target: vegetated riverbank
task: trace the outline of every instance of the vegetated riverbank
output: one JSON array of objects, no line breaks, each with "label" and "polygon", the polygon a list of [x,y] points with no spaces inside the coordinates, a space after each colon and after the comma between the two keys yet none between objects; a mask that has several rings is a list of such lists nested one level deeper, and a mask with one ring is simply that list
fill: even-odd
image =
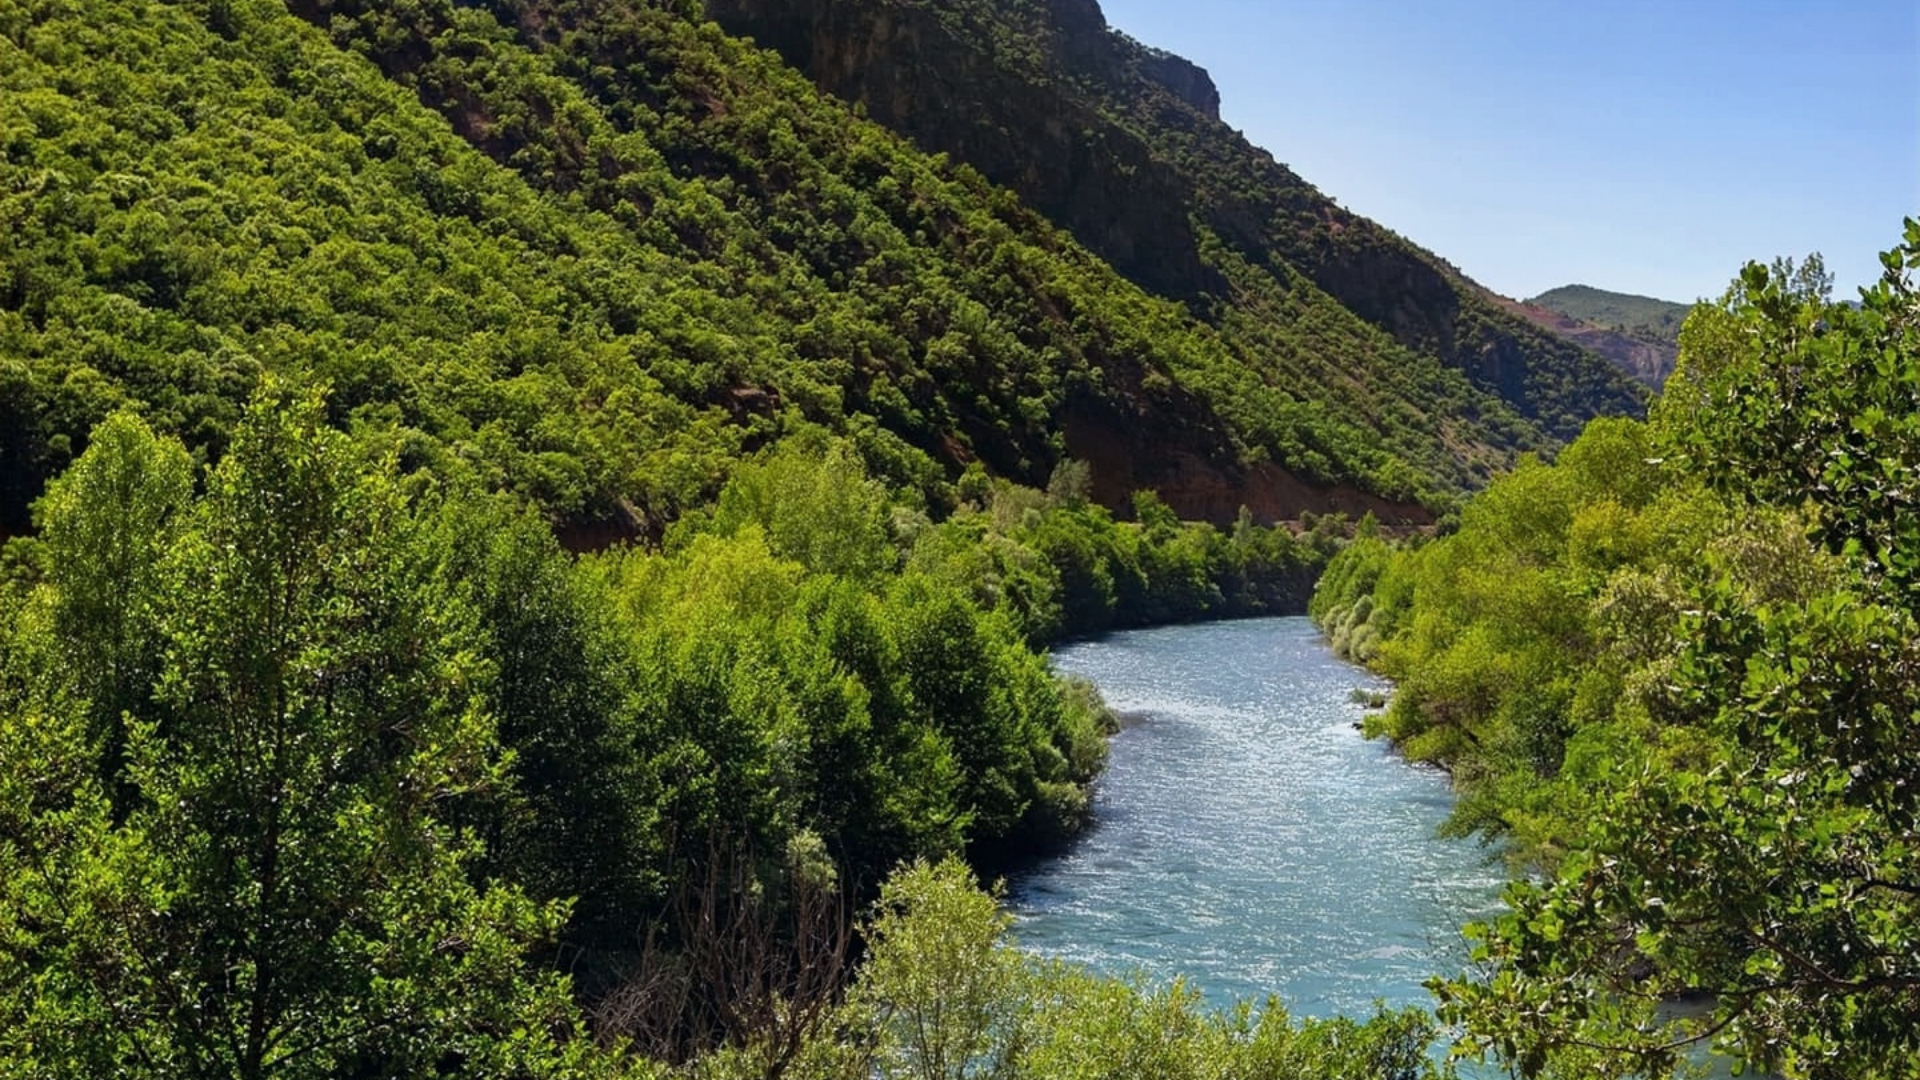
[{"label": "vegetated riverbank", "polygon": [[[1026,506],[1010,536],[1047,553],[1057,575],[1057,608],[1035,621],[1045,629],[1028,631],[1036,647],[1061,648],[1131,630],[1302,615],[1326,562],[1355,535],[1379,535],[1370,516],[1355,524],[1343,515],[1309,516],[1298,525],[1254,526],[1246,512],[1230,531],[1201,522],[1180,522],[1150,493],[1135,499],[1136,521],[1122,522],[1072,493],[1079,477],[1071,470],[1058,479],[1042,507]],[[1012,874],[1063,851],[1087,824],[1090,801],[1077,819],[1041,822],[999,842],[973,845],[968,852],[971,863],[989,878]],[[1094,710],[1108,736],[1118,729],[1118,720],[1107,712],[1098,690],[1069,679],[1064,688]],[[993,519],[1006,520],[1006,508],[995,504]],[[996,500],[1012,491],[1003,487]]]},{"label": "vegetated riverbank", "polygon": [[[1107,751],[1097,703],[1057,680],[1033,645],[1075,626],[1275,605],[1322,549],[1282,528],[1182,524],[1149,497],[1122,523],[1063,483],[1044,494],[972,475],[939,522],[872,477],[854,448],[822,432],[740,463],[712,506],[681,517],[657,549],[566,555],[542,517],[520,502],[418,471],[330,426],[325,391],[269,378],[238,422],[228,454],[210,468],[128,410],[109,417],[40,503],[42,534],[12,542],[0,595],[0,757],[9,787],[6,858],[57,868],[0,897],[7,924],[35,928],[0,959],[52,981],[7,980],[12,987],[73,986],[54,1001],[0,996],[0,1017],[80,1046],[115,1046],[109,1014],[81,1012],[95,999],[145,1003],[163,1043],[177,1024],[236,1025],[256,1006],[207,986],[194,992],[226,1009],[183,1014],[123,973],[188,941],[198,971],[253,970],[263,953],[221,919],[237,903],[299,963],[301,994],[347,995],[363,973],[346,944],[484,936],[503,1011],[547,1032],[569,1030],[515,1011],[530,994],[555,1015],[592,1015],[596,1032],[674,1061],[767,1033],[772,999],[836,1000],[851,972],[823,953],[828,979],[794,982],[793,941],[851,939],[851,917],[895,866],[1073,830]],[[131,868],[182,907],[177,918],[105,932],[55,919]],[[456,958],[429,956],[406,993],[439,994],[462,979]],[[266,853],[211,879],[187,853],[226,846]],[[122,959],[71,971],[65,933]],[[301,897],[336,886],[352,887],[317,925]],[[422,906],[380,907],[379,894],[412,881]],[[259,733],[274,753],[235,753],[231,732]],[[390,837],[404,837],[425,862],[390,863]],[[340,855],[331,868],[293,856],[322,849]],[[332,780],[329,762],[354,762],[351,782]],[[540,959],[567,956],[569,980]]]},{"label": "vegetated riverbank", "polygon": [[[1684,1048],[1710,1038],[1741,1063],[1787,1075],[1851,1080],[1912,1077],[1920,1066],[1920,857],[1913,846],[1920,739],[1913,703],[1920,698],[1920,515],[1914,507],[1919,451],[1920,222],[1908,221],[1903,245],[1883,257],[1885,276],[1856,303],[1835,303],[1819,260],[1748,266],[1720,302],[1696,307],[1682,333],[1682,361],[1648,423],[1597,420],[1550,465],[1529,461],[1466,504],[1457,533],[1413,548],[1359,540],[1332,562],[1312,606],[1335,640],[1395,678],[1399,688],[1376,728],[1416,758],[1449,762],[1462,792],[1454,828],[1511,840],[1540,869],[1508,891],[1512,912],[1478,931],[1490,966],[1481,978],[1443,984],[1441,1015],[1519,1069],[1615,1074],[1666,1071]],[[1663,1003],[1688,996],[1713,1003],[1701,1013],[1666,1010]]]}]

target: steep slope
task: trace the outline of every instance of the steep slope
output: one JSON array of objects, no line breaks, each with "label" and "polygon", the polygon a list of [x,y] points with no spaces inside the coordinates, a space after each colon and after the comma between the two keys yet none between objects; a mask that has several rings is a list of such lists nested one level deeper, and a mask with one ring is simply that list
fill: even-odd
[{"label": "steep slope", "polygon": [[1134,280],[1223,324],[1275,293],[1332,298],[1341,318],[1356,316],[1416,352],[1464,372],[1559,438],[1569,438],[1591,415],[1637,412],[1645,394],[1602,359],[1503,310],[1447,264],[1369,220],[1348,213],[1217,119],[1218,94],[1203,70],[1110,30],[1094,0],[711,0],[706,7],[723,25],[774,47],[823,87],[921,143],[976,165],[989,179],[1012,187]]},{"label": "steep slope", "polygon": [[[616,3],[572,5],[506,4],[405,16],[352,3],[301,5],[301,13],[332,28],[338,43],[367,52],[481,147],[534,183],[619,214],[650,213],[654,205],[635,201],[629,174],[657,167],[615,145],[595,174],[550,167],[581,158],[581,139],[642,140],[662,164],[756,228],[755,253],[826,285],[805,295],[769,294],[767,302],[817,326],[805,307],[853,300],[866,310],[899,311],[903,291],[926,288],[926,275],[877,274],[871,224],[890,220],[910,245],[932,248],[932,264],[965,263],[959,283],[983,309],[958,308],[938,289],[905,311],[904,347],[971,359],[965,370],[939,380],[944,391],[993,394],[1004,376],[991,363],[1003,345],[973,336],[966,323],[994,317],[1019,334],[1065,321],[1079,333],[1114,318],[1114,304],[1153,312],[1157,321],[1093,343],[1115,366],[1102,393],[1133,392],[1119,368],[1156,355],[1201,406],[1111,409],[1089,394],[1057,395],[1032,419],[1057,425],[1054,452],[1092,461],[1096,496],[1123,507],[1135,488],[1156,488],[1183,514],[1229,520],[1243,503],[1261,517],[1291,517],[1303,509],[1380,510],[1399,516],[1418,511],[1377,505],[1358,488],[1402,502],[1474,482],[1518,448],[1540,444],[1539,435],[1495,401],[1361,325],[1290,325],[1284,335],[1221,334],[1174,306],[1150,301],[1099,265],[1096,283],[1037,282],[1020,272],[1017,243],[1034,231],[1074,262],[1088,263],[1085,253],[964,166],[953,170],[967,197],[932,196],[895,162],[923,160],[898,140],[820,96],[777,60],[703,26],[696,5]],[[1046,479],[1043,454],[995,455],[981,452],[989,466],[1028,481]],[[1393,374],[1356,380],[1323,358]],[[977,228],[983,207],[1007,217],[1006,228]],[[965,416],[931,417],[944,437]],[[1308,378],[1291,358],[1304,356],[1315,366]],[[1170,386],[1151,377],[1143,385],[1156,394]],[[565,125],[526,120],[565,114]],[[522,117],[509,131],[496,117]]]},{"label": "steep slope", "polygon": [[1496,301],[1505,309],[1543,329],[1567,339],[1606,358],[1636,379],[1656,390],[1662,387],[1674,368],[1678,356],[1677,327],[1674,336],[1663,338],[1626,332],[1614,327],[1598,325],[1534,302],[1521,302],[1499,297]]},{"label": "steep slope", "polygon": [[[1095,463],[1095,490],[1107,503],[1124,504],[1132,487],[1156,487],[1183,511],[1219,519],[1246,502],[1263,518],[1300,499],[1285,490],[1294,479],[1325,480],[1330,453],[1351,457],[1384,449],[1413,467],[1375,472],[1375,489],[1400,498],[1434,489],[1419,474],[1438,475],[1443,484],[1476,484],[1516,449],[1542,445],[1540,434],[1497,398],[1343,312],[1310,284],[1297,278],[1282,286],[1255,275],[1255,286],[1226,318],[1213,320],[1229,363],[1205,376],[1241,430],[1258,433],[1252,472],[1228,476],[1192,453],[1180,431],[1134,420],[1120,426],[1076,406],[1062,411],[1067,453]],[[494,41],[464,46],[491,55],[507,44],[535,48],[545,69],[583,89],[589,102],[619,129],[641,131],[673,168],[715,188],[758,221],[813,215],[823,190],[860,202],[890,193],[845,143],[871,129],[849,121],[844,108],[816,97],[784,67],[730,40],[696,30],[698,3],[507,3],[481,4],[501,25],[489,30],[475,11],[460,11],[454,20],[417,18],[379,30],[388,42],[412,35],[412,47],[380,46],[389,72],[420,87],[422,98],[460,123],[465,101],[487,100],[491,111],[534,116],[552,108],[534,95],[443,46],[448,40]],[[565,132],[534,128],[519,137],[545,143],[544,158],[569,157]],[[984,70],[977,86],[951,85],[941,92],[956,102],[994,87],[996,81]],[[797,233],[831,236],[844,226],[832,218],[797,223]],[[511,158],[533,184],[549,183],[539,157],[529,166]],[[359,6],[317,4],[310,14],[334,18]],[[767,139],[768,127],[792,133],[792,140]],[[366,19],[354,20],[364,44]]]},{"label": "steep slope", "polygon": [[1124,507],[1135,487],[1158,488],[1181,514],[1229,520],[1243,503],[1268,520],[1333,509],[1412,520],[1544,437],[1501,402],[1294,283],[1209,324],[1137,287],[974,170],[929,157],[824,97],[771,56],[725,36],[691,4],[463,7],[299,3],[296,15],[269,0],[84,0],[8,10],[0,20],[0,183],[6,227],[0,254],[0,529],[25,530],[28,502],[81,448],[90,425],[125,400],[211,458],[263,370],[285,370],[330,383],[335,420],[415,466],[462,472],[532,497],[581,542],[654,530],[712,494],[743,452],[811,425],[848,435],[879,474],[939,510],[967,462],[1034,484],[1071,456],[1091,461],[1095,496]]}]

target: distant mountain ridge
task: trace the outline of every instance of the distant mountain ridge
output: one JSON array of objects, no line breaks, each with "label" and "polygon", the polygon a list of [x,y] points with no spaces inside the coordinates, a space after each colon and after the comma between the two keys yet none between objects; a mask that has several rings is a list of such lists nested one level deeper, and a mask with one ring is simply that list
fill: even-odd
[{"label": "distant mountain ridge", "polygon": [[1574,284],[1551,289],[1523,302],[1554,311],[1596,326],[1647,339],[1677,343],[1679,330],[1693,307],[1688,304]]},{"label": "distant mountain ridge", "polygon": [[1597,325],[1536,303],[1497,297],[1496,302],[1506,310],[1545,330],[1603,356],[1636,380],[1655,390],[1661,388],[1677,361],[1678,343],[1634,336],[1609,327]]},{"label": "distant mountain ridge", "polygon": [[1638,379],[1658,390],[1672,371],[1678,355],[1678,334],[1692,306],[1650,297],[1610,291],[1583,285],[1569,285],[1556,288],[1524,301],[1509,302],[1509,308],[1543,328],[1564,336],[1608,358]]}]

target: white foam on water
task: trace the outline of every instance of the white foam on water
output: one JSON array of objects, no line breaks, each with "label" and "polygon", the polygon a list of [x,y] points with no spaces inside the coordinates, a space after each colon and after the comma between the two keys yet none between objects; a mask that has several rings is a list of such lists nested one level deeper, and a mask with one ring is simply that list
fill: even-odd
[{"label": "white foam on water", "polygon": [[1353,689],[1385,689],[1380,680],[1333,657],[1305,619],[1273,619],[1130,632],[1060,649],[1054,657],[1057,669],[1093,680],[1113,707],[1141,718],[1113,738],[1109,770],[1095,792],[1096,825],[1067,853],[1015,878],[1009,892],[1019,940],[1040,953],[1158,980],[1183,977],[1218,1005],[1277,993],[1297,1015],[1370,1014],[1374,1002],[1430,1005],[1423,980],[1458,970],[1466,957],[1458,926],[1496,911],[1503,875],[1474,843],[1441,840],[1436,833],[1452,802],[1444,774],[1406,762],[1354,730],[1365,709],[1351,700]]}]

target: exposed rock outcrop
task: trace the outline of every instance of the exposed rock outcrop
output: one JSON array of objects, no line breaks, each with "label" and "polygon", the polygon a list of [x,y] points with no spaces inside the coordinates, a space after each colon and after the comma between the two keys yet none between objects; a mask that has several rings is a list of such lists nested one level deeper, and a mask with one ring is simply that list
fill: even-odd
[{"label": "exposed rock outcrop", "polygon": [[1636,379],[1655,389],[1662,387],[1677,363],[1679,348],[1672,342],[1635,337],[1532,304],[1502,298],[1499,302],[1504,308],[1542,328],[1604,356]]},{"label": "exposed rock outcrop", "polygon": [[[1188,209],[1194,198],[1193,186],[1145,142],[1098,110],[1066,77],[1045,82],[1023,80],[1002,54],[929,6],[865,0],[709,0],[708,12],[725,27],[775,49],[830,93],[863,106],[871,117],[929,149],[969,163],[994,183],[1013,189],[1131,279],[1162,295],[1190,301],[1225,288],[1222,280],[1203,261]],[[1122,39],[1112,34],[1094,0],[1050,0],[1040,32],[1062,73],[1099,71],[1116,62]],[[1197,67],[1185,74],[1170,63],[1161,65],[1167,77],[1203,100],[1213,84]]]},{"label": "exposed rock outcrop", "polygon": [[1090,498],[1123,514],[1129,512],[1135,491],[1153,490],[1182,518],[1225,525],[1234,521],[1243,506],[1257,523],[1301,520],[1305,514],[1344,514],[1355,520],[1369,512],[1390,528],[1426,527],[1436,521],[1432,511],[1416,503],[1391,501],[1348,485],[1314,485],[1267,461],[1240,467],[1222,463],[1233,460],[1197,440],[1178,415],[1142,410],[1124,416],[1102,402],[1083,400],[1071,403],[1064,421],[1068,455],[1088,464],[1092,481]]},{"label": "exposed rock outcrop", "polygon": [[1141,63],[1144,75],[1169,91],[1208,120],[1216,123],[1220,121],[1220,94],[1210,75],[1201,67],[1177,55],[1156,50],[1147,52]]}]

